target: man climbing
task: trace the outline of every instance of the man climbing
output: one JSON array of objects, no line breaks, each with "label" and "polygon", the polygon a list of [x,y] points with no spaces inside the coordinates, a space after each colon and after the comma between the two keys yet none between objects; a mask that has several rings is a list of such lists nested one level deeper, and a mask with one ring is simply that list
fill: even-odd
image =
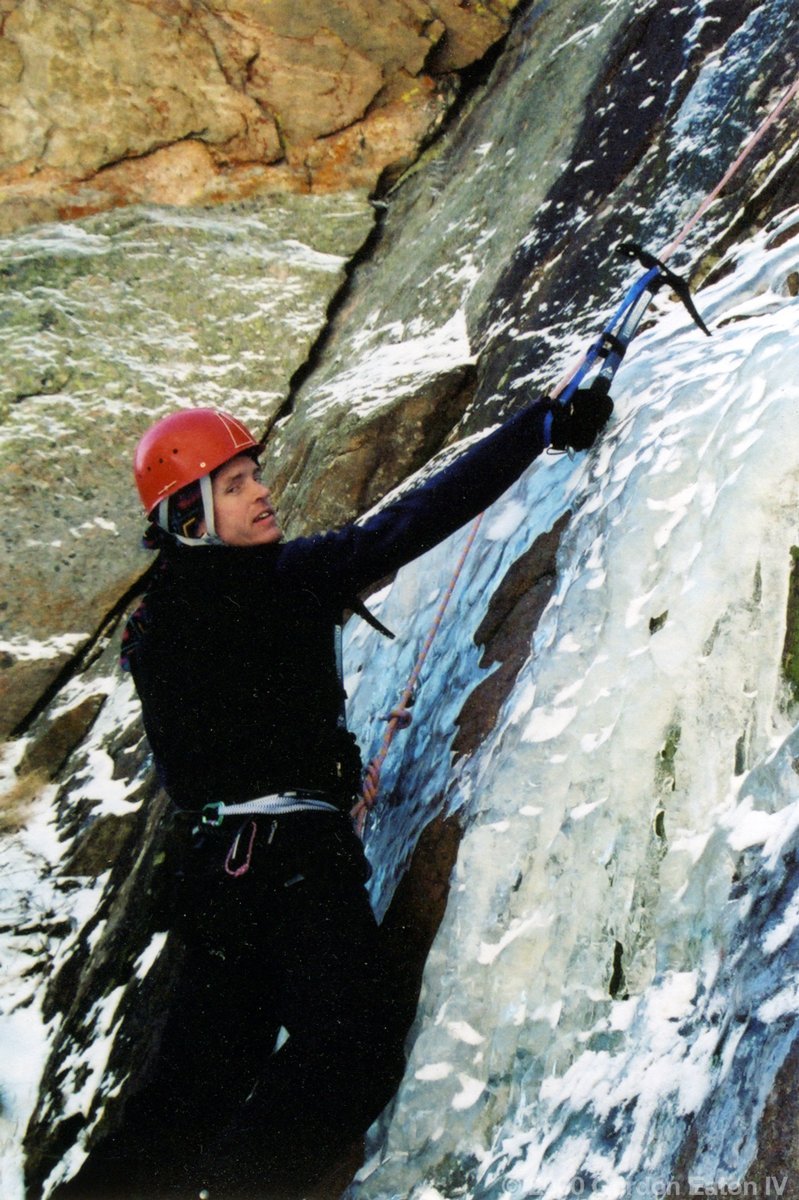
[{"label": "man climbing", "polygon": [[394,1009],[387,961],[365,888],[368,867],[349,815],[360,787],[361,755],[345,724],[336,627],[359,593],[443,540],[499,497],[546,447],[587,449],[612,412],[611,398],[602,391],[579,390],[566,406],[544,399],[527,406],[433,477],[367,519],[321,535],[285,541],[257,460],[261,445],[237,419],[211,409],[183,410],[161,420],[144,435],[136,451],[134,474],[151,523],[145,543],[159,551],[145,599],[127,625],[123,658],[132,671],[159,777],[173,804],[166,854],[176,881],[173,924],[184,948],[182,975],[160,1035],[148,1084],[127,1103],[124,1130],[101,1145],[58,1197],[190,1197],[207,1191],[211,1198],[299,1196],[377,1116],[399,1084],[408,1016]]}]

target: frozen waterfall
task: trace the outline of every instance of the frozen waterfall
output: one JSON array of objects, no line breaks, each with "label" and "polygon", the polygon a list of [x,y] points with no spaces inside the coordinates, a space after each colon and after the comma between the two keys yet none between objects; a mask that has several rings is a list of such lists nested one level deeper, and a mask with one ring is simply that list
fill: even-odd
[{"label": "frozen waterfall", "polygon": [[[754,1121],[790,1044],[790,1026],[799,1008],[796,944],[799,909],[793,874],[799,823],[799,737],[781,672],[789,573],[799,511],[799,358],[795,277],[799,227],[795,213],[730,255],[719,282],[699,292],[698,304],[714,335],[709,343],[672,301],[657,298],[657,320],[639,336],[614,385],[616,413],[602,444],[586,457],[541,460],[490,512],[422,682],[412,725],[383,768],[386,791],[400,769],[405,805],[380,813],[371,832],[378,904],[424,820],[429,797],[444,793],[446,809],[459,809],[465,829],[448,909],[429,960],[412,1057],[379,1153],[362,1174],[357,1196],[435,1200],[441,1195],[565,1197],[599,1192],[608,1199],[678,1185],[676,1155],[691,1114],[707,1140],[692,1170],[691,1183],[720,1186],[742,1180],[754,1153]],[[450,776],[447,749],[464,690],[478,681],[477,650],[470,640],[495,580],[566,509],[574,513],[560,549],[558,585],[495,732]],[[417,647],[400,652],[358,627],[349,644],[352,719],[370,745],[379,737],[377,715],[390,707],[386,678],[402,683]],[[379,614],[391,627],[424,630],[456,555],[451,543],[402,573],[381,598]],[[420,1146],[428,1163],[458,1160],[465,1192],[441,1191],[437,1172],[418,1184]]]}]

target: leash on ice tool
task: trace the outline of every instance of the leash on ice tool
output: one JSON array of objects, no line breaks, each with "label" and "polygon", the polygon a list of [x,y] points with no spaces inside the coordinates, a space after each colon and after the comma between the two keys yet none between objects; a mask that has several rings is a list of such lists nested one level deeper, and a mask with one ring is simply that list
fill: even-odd
[{"label": "leash on ice tool", "polygon": [[[667,283],[686,307],[694,322],[709,336],[710,332],[697,312],[685,281],[665,265],[665,261],[681,246],[690,232],[741,167],[767,131],[791,100],[799,94],[799,77],[796,78],[748,140],[736,158],[713,189],[703,199],[692,216],[657,258],[635,243],[624,243],[619,251],[638,260],[646,270],[630,287],[617,311],[573,371],[569,372],[549,393],[549,399],[567,405],[591,369],[600,358],[605,360],[588,390],[595,389],[599,395],[607,394],[610,384],[651,301],[659,288]],[[400,702],[388,715],[389,724],[380,749],[366,770],[361,797],[351,811],[356,828],[362,837],[367,817],[379,794],[381,768],[396,731],[407,726],[411,720],[410,707],[420,672],[482,521],[482,514],[475,519],[466,544],[417,663],[402,694]],[[551,430],[552,417],[549,413],[544,430],[547,440]]]}]

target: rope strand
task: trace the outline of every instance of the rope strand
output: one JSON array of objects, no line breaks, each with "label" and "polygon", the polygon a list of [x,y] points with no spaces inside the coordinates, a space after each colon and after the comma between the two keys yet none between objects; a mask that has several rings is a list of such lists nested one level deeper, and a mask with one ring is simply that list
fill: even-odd
[{"label": "rope strand", "polygon": [[367,768],[361,797],[351,811],[357,832],[362,835],[367,815],[377,800],[382,766],[397,730],[410,724],[411,715],[409,709],[418,680],[429,654],[482,522],[483,514],[479,514],[473,522],[449,583],[441,600],[434,619],[412,671],[403,690],[399,704],[389,713],[388,724],[380,749]]},{"label": "rope strand", "polygon": [[661,252],[659,256],[664,261],[683,243],[689,233],[695,226],[743,164],[768,130],[791,100],[799,91],[799,76],[783,94],[778,102],[749,139],[737,157],[714,188],[705,197],[693,215],[685,224],[677,235]]},{"label": "rope strand", "polygon": [[[679,248],[693,229],[737,172],[788,104],[799,92],[799,76],[795,81],[788,87],[772,110],[768,114],[748,140],[736,158],[715,186],[703,199],[693,214],[673,239],[657,256],[664,262]],[[573,380],[585,365],[589,350],[581,355],[573,366],[568,367],[549,394],[552,399],[557,399]]]}]

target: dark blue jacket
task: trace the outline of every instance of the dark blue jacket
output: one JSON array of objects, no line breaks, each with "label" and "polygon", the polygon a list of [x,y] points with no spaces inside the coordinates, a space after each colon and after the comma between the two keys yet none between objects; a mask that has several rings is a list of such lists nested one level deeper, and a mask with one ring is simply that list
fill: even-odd
[{"label": "dark blue jacket", "polygon": [[355,596],[446,538],[497,499],[543,449],[543,404],[537,401],[506,422],[433,477],[366,520],[330,533],[252,548],[176,545],[163,549],[144,603],[130,624],[127,655],[142,706],[145,729],[165,788],[178,807],[195,810],[212,801],[234,802],[292,788],[328,791],[348,808],[357,784],[358,756],[351,737],[340,727],[341,687],[335,660],[335,627]]}]

